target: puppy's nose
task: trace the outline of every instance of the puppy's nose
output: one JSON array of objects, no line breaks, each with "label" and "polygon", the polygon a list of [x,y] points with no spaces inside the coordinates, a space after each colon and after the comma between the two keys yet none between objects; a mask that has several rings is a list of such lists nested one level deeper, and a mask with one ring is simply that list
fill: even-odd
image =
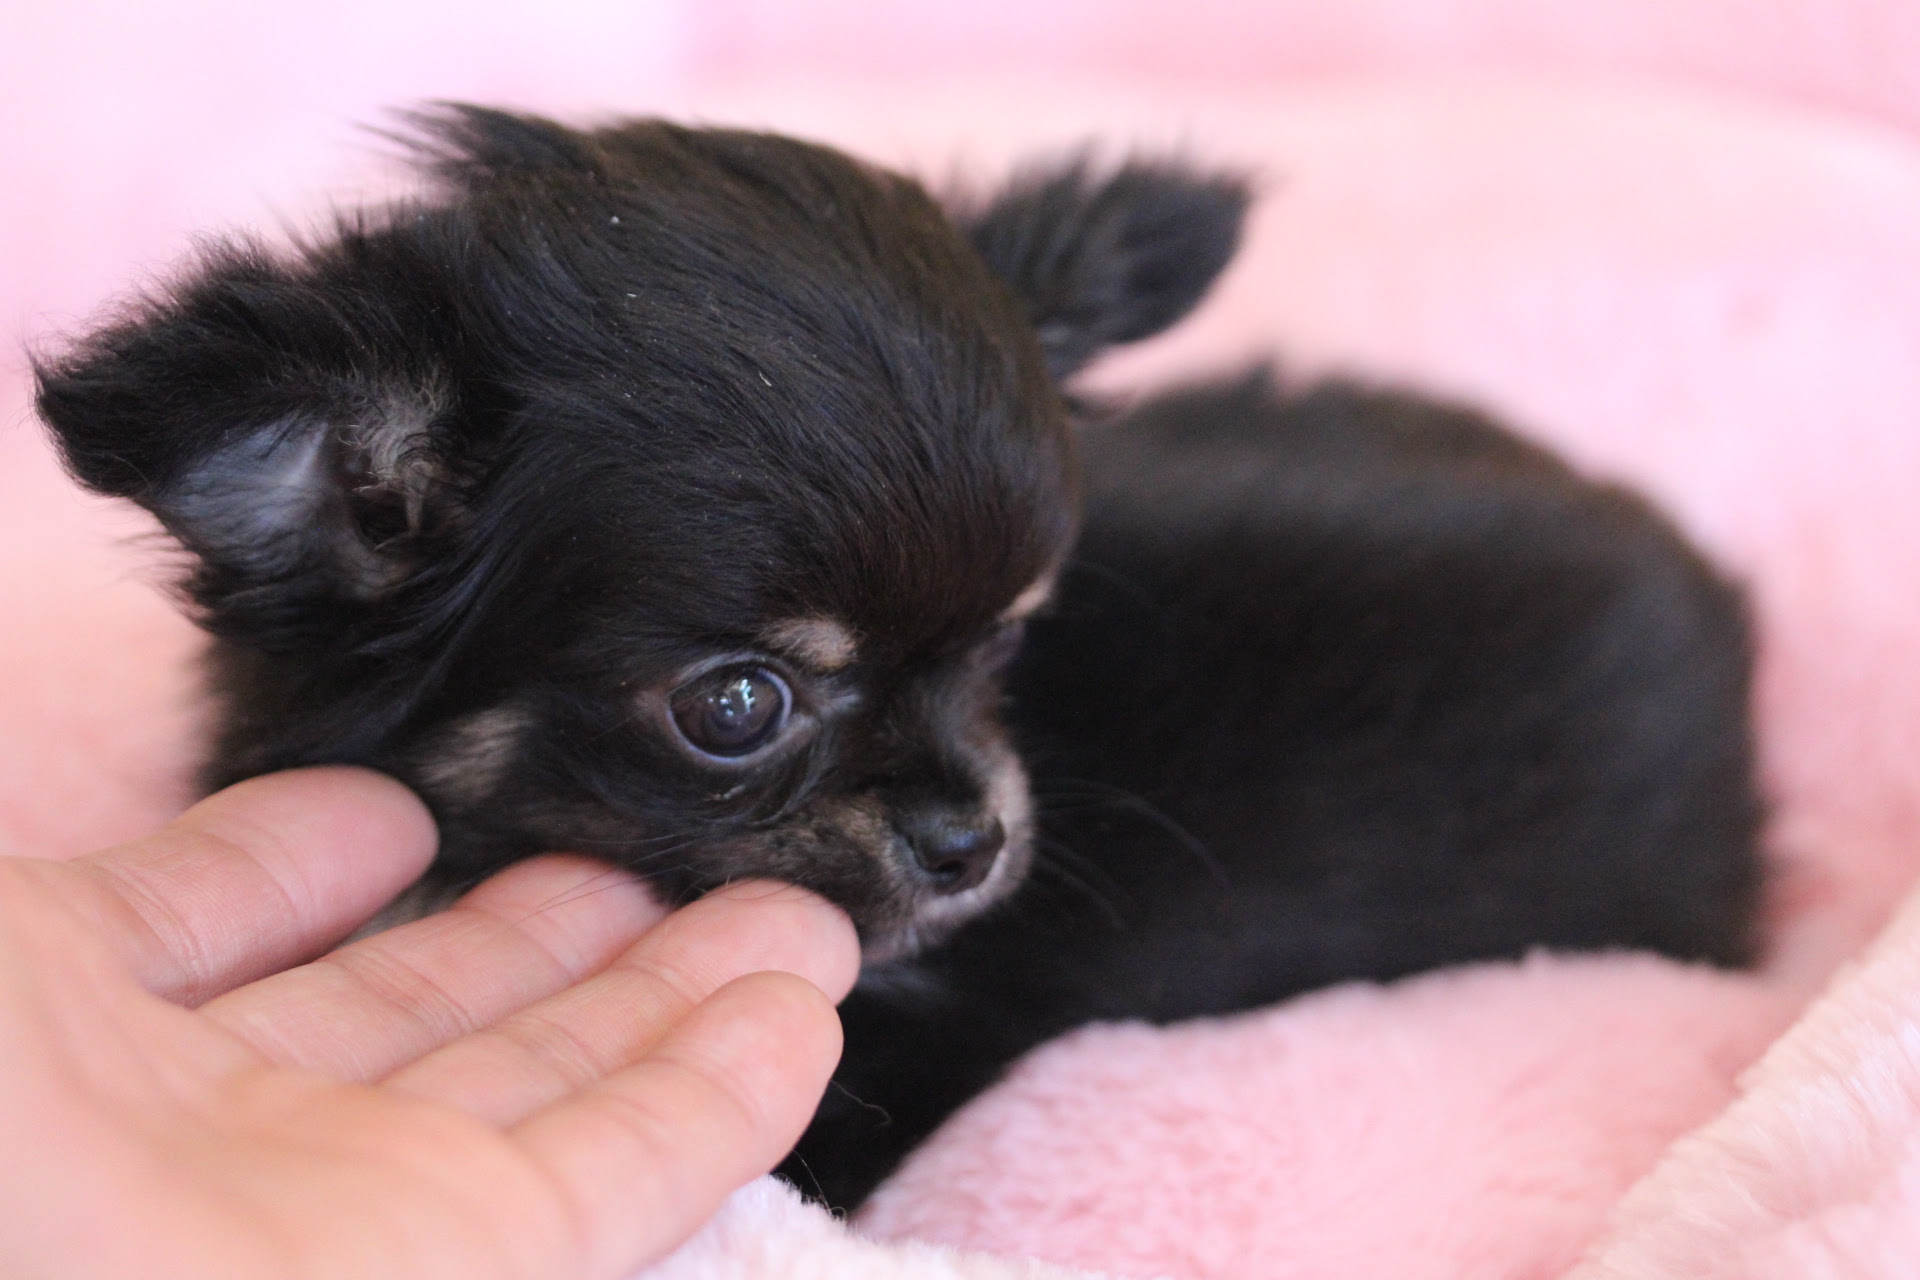
[{"label": "puppy's nose", "polygon": [[976,886],[986,878],[1006,840],[1004,828],[998,818],[982,815],[967,819],[938,811],[905,819],[898,824],[918,866],[936,891],[952,895]]}]

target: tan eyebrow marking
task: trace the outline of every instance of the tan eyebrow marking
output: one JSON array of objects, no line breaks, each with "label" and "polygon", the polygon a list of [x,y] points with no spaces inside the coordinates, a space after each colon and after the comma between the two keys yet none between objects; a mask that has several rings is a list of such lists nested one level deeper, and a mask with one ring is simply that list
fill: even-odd
[{"label": "tan eyebrow marking", "polygon": [[1034,581],[1018,595],[1001,616],[1002,621],[1010,622],[1022,619],[1030,615],[1049,599],[1056,585],[1057,573],[1050,571]]},{"label": "tan eyebrow marking", "polygon": [[857,653],[856,639],[851,629],[832,619],[821,616],[788,620],[777,624],[761,634],[766,644],[814,670],[825,673],[841,670],[852,662]]}]

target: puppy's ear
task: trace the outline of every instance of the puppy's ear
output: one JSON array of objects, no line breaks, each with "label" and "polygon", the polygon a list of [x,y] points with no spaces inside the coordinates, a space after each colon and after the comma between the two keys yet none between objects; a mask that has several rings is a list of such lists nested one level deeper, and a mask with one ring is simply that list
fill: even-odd
[{"label": "puppy's ear", "polygon": [[1172,325],[1196,304],[1235,253],[1250,195],[1246,182],[1232,176],[1200,173],[1173,163],[1132,162],[1104,175],[1083,155],[1024,173],[982,209],[957,214],[957,221],[987,262],[1024,299],[1055,378],[1072,374],[1106,346],[1146,338]]},{"label": "puppy's ear", "polygon": [[72,475],[94,491],[131,499],[150,510],[200,562],[188,587],[216,622],[237,623],[226,608],[282,609],[296,598],[375,599],[405,577],[422,540],[452,518],[450,464],[436,439],[450,397],[440,362],[425,350],[425,326],[397,313],[378,293],[326,280],[311,262],[279,262],[253,245],[218,247],[189,282],[55,359],[35,359],[39,412],[51,428]]}]

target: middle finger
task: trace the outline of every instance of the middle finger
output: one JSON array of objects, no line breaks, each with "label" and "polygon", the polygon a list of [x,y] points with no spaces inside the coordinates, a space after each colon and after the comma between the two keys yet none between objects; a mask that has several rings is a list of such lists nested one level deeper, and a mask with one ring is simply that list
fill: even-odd
[{"label": "middle finger", "polygon": [[599,971],[665,914],[633,877],[582,857],[550,856],[517,864],[476,888],[448,910],[361,940],[319,959],[232,991],[204,1005],[201,1010],[277,1063],[315,1070],[343,1080],[370,1082],[460,1036],[467,1035]]},{"label": "middle finger", "polygon": [[836,907],[794,886],[765,882],[744,882],[727,886],[674,913],[595,977],[448,1045],[396,1072],[386,1083],[499,1124],[512,1124],[535,1110],[637,1060],[712,993],[745,974],[775,969],[799,975],[837,1002],[850,990],[859,968],[859,946],[850,922]]}]

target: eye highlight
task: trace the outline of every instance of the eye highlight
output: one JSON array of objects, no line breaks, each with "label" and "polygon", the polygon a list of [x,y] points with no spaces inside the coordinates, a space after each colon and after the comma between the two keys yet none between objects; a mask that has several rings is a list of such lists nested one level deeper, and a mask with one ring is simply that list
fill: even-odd
[{"label": "eye highlight", "polygon": [[788,722],[792,707],[792,694],[786,682],[774,672],[759,665],[741,664],[709,672],[675,691],[669,699],[671,721],[687,745],[699,754],[722,760],[738,760],[754,754],[777,738]]}]

